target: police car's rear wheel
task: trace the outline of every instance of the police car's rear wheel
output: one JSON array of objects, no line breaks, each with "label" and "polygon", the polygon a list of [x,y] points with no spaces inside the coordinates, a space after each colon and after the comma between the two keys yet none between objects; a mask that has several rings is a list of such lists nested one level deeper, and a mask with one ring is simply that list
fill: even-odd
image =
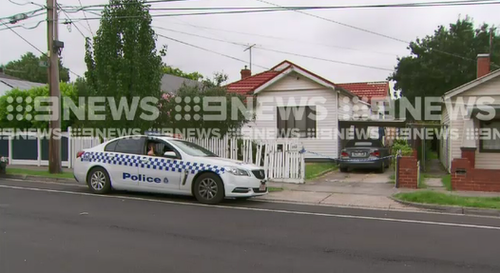
[{"label": "police car's rear wheel", "polygon": [[111,187],[109,176],[105,169],[99,167],[97,168],[92,169],[88,176],[87,181],[89,188],[93,193],[102,194],[108,193],[110,191]]},{"label": "police car's rear wheel", "polygon": [[219,176],[215,174],[210,173],[206,173],[199,176],[195,182],[194,189],[194,195],[199,202],[207,204],[216,204],[222,201],[224,197],[224,189],[223,184]]}]

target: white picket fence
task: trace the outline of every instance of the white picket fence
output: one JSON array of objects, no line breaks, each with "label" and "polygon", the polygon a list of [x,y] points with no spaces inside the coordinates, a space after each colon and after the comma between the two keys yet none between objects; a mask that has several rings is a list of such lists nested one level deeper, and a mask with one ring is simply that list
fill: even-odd
[{"label": "white picket fence", "polygon": [[[266,171],[269,178],[273,181],[295,183],[304,183],[305,175],[305,163],[304,156],[300,151],[301,147],[300,143],[294,140],[282,140],[254,141],[247,139],[230,138],[226,136],[222,138],[200,139],[187,138],[186,140],[197,144],[209,150],[223,158],[232,159],[254,164],[263,167]],[[19,165],[48,166],[48,160],[42,160],[42,141],[43,135],[35,132],[20,133],[14,134],[0,134],[1,138],[8,141],[8,154],[2,156],[8,156],[10,165]],[[62,166],[72,168],[77,153],[82,150],[93,147],[101,143],[99,138],[89,137],[73,137],[67,132],[62,132],[61,136],[67,138],[67,148],[63,149],[67,151],[67,160],[62,160]],[[18,144],[16,149],[13,144],[13,139],[19,139],[22,141],[36,141],[36,151],[32,150],[27,150]],[[24,154],[23,158],[16,157],[20,152]],[[21,151],[14,151],[19,148]]]},{"label": "white picket fence", "polygon": [[261,166],[266,170],[268,176],[272,181],[294,183],[304,183],[305,177],[305,163],[304,154],[299,152],[302,147],[298,141],[292,140],[285,140],[253,141],[249,139],[228,138],[227,136],[223,138],[201,139],[189,138],[185,140],[198,144],[221,157],[236,160],[240,160],[247,163],[252,163],[256,165]]}]

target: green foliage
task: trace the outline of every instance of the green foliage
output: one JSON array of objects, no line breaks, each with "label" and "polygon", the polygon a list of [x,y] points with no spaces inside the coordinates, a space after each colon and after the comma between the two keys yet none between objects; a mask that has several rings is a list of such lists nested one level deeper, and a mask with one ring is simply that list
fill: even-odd
[{"label": "green foliage", "polygon": [[167,65],[166,65],[162,67],[163,73],[172,75],[189,79],[194,80],[196,81],[201,80],[204,78],[201,74],[197,72],[187,73],[184,72],[178,68],[175,68],[171,66]]},{"label": "green foliage", "polygon": [[[40,83],[48,83],[48,68],[40,65],[40,62],[48,62],[47,57],[43,56],[37,57],[31,51],[21,56],[21,59],[9,62],[4,67],[6,74],[28,81]],[[69,82],[70,78],[68,68],[64,67],[60,58],[59,63],[59,80],[63,82]]]},{"label": "green foliage", "polygon": [[[7,92],[7,93],[0,97],[0,127],[5,128],[19,129],[23,130],[32,128],[43,129],[47,129],[49,124],[47,120],[37,120],[33,117],[42,115],[46,115],[50,114],[43,109],[40,109],[44,111],[37,111],[36,102],[36,98],[49,96],[49,90],[48,86],[38,87],[28,90],[24,90],[14,89]],[[65,103],[65,98],[69,98],[75,102],[77,98],[77,94],[72,84],[64,83],[60,83],[61,97],[61,114],[68,107]],[[77,119],[72,113],[66,121],[63,116],[61,120],[61,130],[66,131],[68,127],[73,125]],[[9,114],[14,114],[14,119],[10,120],[7,118]],[[9,103],[9,96],[13,99],[13,103]],[[16,118],[19,113],[21,119]],[[21,109],[23,111],[17,111],[17,108]],[[43,108],[45,105],[41,105]]]},{"label": "green foliage", "polygon": [[395,155],[397,154],[400,149],[401,151],[401,155],[404,156],[408,156],[412,155],[413,151],[412,147],[408,144],[406,140],[402,139],[395,139],[392,148],[392,154]]},{"label": "green foliage", "polygon": [[[411,56],[399,58],[395,71],[387,80],[395,80],[395,90],[402,90],[402,96],[406,97],[411,103],[416,97],[441,96],[446,92],[475,79],[476,75],[476,58],[478,54],[490,52],[490,29],[493,35],[491,62],[500,64],[500,37],[496,32],[496,28],[484,24],[475,30],[473,21],[468,17],[462,20],[458,20],[447,28],[443,26],[439,26],[432,36],[427,36],[422,39],[417,39],[408,46],[411,51]],[[499,68],[493,65],[492,70]],[[406,116],[411,119],[411,114]],[[422,111],[425,105],[422,103]]]},{"label": "green foliage", "polygon": [[[161,98],[162,56],[156,49],[156,35],[151,26],[152,19],[148,7],[143,0],[110,0],[103,10],[99,28],[92,42],[87,39],[85,60],[87,65],[86,77],[87,81],[86,95],[112,98],[118,103],[123,97],[130,106],[133,102],[133,97],[143,98],[148,97]],[[134,117],[129,119],[124,114],[118,121],[112,116],[109,101],[104,104],[106,110],[102,113],[106,120],[92,121],[85,122],[85,126],[98,129],[107,128],[125,129],[130,128],[138,128],[142,131],[148,130],[153,124],[154,120],[145,120],[141,115],[153,116],[149,110],[138,107]]]},{"label": "green foliage", "polygon": [[[214,137],[223,136],[231,130],[235,130],[240,128],[251,119],[250,115],[238,110],[236,103],[240,103],[247,107],[244,96],[229,92],[223,87],[210,85],[201,87],[191,86],[182,86],[175,96],[166,93],[160,100],[160,116],[156,121],[154,127],[156,128],[180,130],[182,132],[189,132],[186,130],[191,130],[196,136],[191,135],[191,137]],[[211,135],[200,135],[203,130]],[[217,100],[210,103],[209,100]]]}]

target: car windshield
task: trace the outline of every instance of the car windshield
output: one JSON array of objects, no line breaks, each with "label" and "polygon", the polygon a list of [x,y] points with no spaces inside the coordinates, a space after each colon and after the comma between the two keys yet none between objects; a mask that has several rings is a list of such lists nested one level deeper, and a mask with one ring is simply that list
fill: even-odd
[{"label": "car windshield", "polygon": [[368,139],[366,140],[350,140],[346,145],[346,147],[381,147],[381,145],[379,141],[377,140],[372,140]]},{"label": "car windshield", "polygon": [[187,154],[192,156],[213,157],[217,157],[219,156],[206,149],[196,144],[187,141],[177,140],[171,140],[170,142]]}]

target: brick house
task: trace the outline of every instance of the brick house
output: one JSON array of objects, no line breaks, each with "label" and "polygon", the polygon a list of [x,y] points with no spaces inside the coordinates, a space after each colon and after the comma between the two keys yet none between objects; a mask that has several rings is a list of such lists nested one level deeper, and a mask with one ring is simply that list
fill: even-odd
[{"label": "brick house", "polygon": [[480,54],[477,58],[477,79],[447,92],[443,97],[442,125],[448,132],[443,139],[440,149],[442,163],[452,175],[452,187],[457,190],[500,191],[500,183],[498,179],[500,173],[500,69],[490,72],[490,58],[488,54]]}]

